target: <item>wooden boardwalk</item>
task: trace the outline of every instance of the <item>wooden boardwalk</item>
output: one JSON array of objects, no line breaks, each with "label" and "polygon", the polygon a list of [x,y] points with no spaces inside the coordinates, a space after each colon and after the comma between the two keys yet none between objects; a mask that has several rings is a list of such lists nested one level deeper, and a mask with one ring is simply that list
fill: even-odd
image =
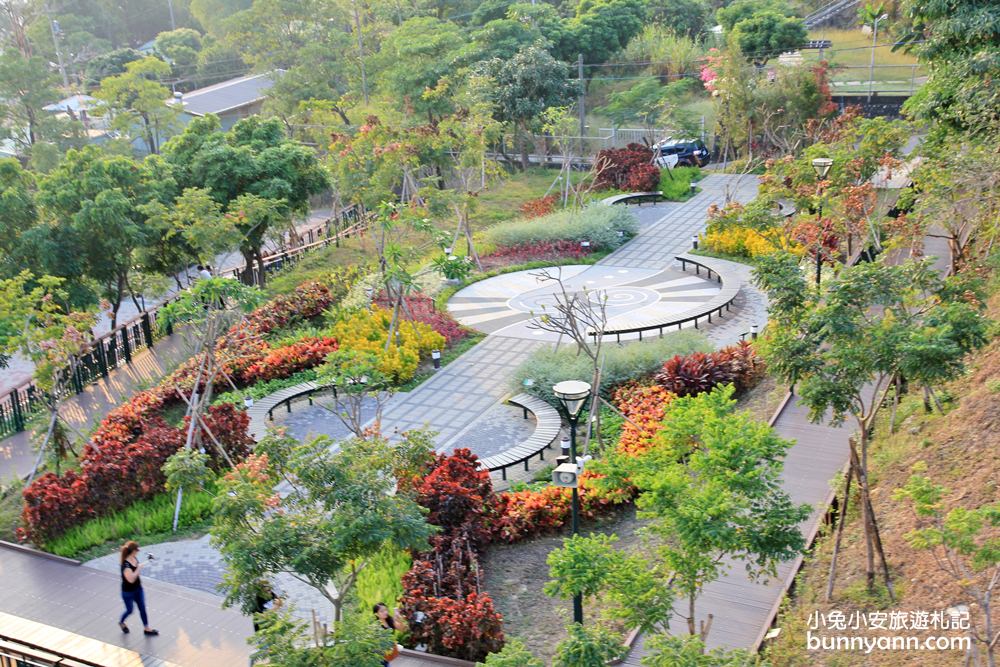
[{"label": "wooden boardwalk", "polygon": [[[810,543],[816,535],[833,495],[831,482],[840,476],[849,459],[848,437],[852,430],[850,423],[839,427],[809,422],[807,409],[797,403],[793,396],[772,424],[781,436],[796,441],[787,456],[783,476],[784,486],[795,503],[808,503],[815,508],[813,514],[800,526]],[[789,586],[793,581],[801,562],[800,557],[778,567],[777,577],[765,582],[751,582],[740,562],[731,563],[728,572],[718,580],[706,585],[697,603],[696,613],[699,620],[712,613],[714,618],[707,642],[709,647],[757,649],[767,631]],[[646,653],[644,638],[640,637],[622,664],[637,667]],[[686,614],[686,606],[679,601],[672,625],[673,633],[687,633],[682,614]]]}]

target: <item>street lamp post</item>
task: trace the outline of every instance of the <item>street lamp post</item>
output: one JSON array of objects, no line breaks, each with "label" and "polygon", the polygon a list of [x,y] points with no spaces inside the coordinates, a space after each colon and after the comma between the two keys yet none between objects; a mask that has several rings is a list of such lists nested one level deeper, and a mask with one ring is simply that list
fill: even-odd
[{"label": "street lamp post", "polygon": [[883,14],[873,20],[873,38],[870,62],[870,76],[868,94],[868,100],[870,103],[873,93],[873,81],[874,73],[875,53],[879,22],[888,18],[888,14]]},{"label": "street lamp post", "polygon": [[[592,386],[588,382],[573,380],[566,380],[553,385],[553,392],[564,408],[570,425],[570,464],[577,465],[576,441],[576,428],[580,413],[591,393]],[[572,534],[577,536],[579,529],[579,496],[576,484],[572,488]],[[578,594],[573,597],[573,615],[575,623],[583,624],[582,595]]]},{"label": "street lamp post", "polygon": [[817,287],[819,287],[821,282],[822,256],[822,197],[821,199],[822,188],[821,183],[827,176],[833,164],[833,160],[829,158],[821,158],[812,159],[812,165],[816,174],[818,179],[817,186],[818,208],[816,252],[816,274],[815,278]]}]

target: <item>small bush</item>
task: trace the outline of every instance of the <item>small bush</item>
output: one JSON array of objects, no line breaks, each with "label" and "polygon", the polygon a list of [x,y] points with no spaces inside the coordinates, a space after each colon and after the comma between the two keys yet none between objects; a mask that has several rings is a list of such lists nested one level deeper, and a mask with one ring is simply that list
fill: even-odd
[{"label": "small bush", "polygon": [[[558,241],[590,241],[592,250],[609,250],[617,248],[638,231],[638,225],[632,213],[625,208],[593,204],[579,211],[562,211],[534,219],[501,224],[488,229],[483,234],[484,241],[496,248],[513,247],[536,243]],[[624,236],[619,236],[619,231],[624,232]]]},{"label": "small bush", "polygon": [[446,339],[429,325],[422,322],[402,320],[397,327],[398,336],[386,350],[385,345],[392,318],[392,311],[373,305],[370,310],[363,310],[345,315],[331,327],[330,335],[337,340],[342,348],[358,353],[369,352],[378,356],[379,370],[395,384],[403,383],[414,376],[422,356],[429,356],[431,349],[442,349]]},{"label": "small bush", "polygon": [[[663,359],[711,349],[711,345],[698,333],[690,331],[681,331],[664,335],[662,339],[621,346],[607,346],[603,347],[605,356],[600,391],[607,396],[611,388],[629,381],[651,375],[662,367]],[[584,355],[577,355],[574,347],[565,346],[558,350],[543,348],[531,354],[515,371],[511,383],[511,389],[517,392],[524,391],[523,383],[525,379],[531,378],[535,382],[528,392],[554,405],[556,401],[550,389],[557,382],[572,379],[589,381],[592,375],[591,361]]]},{"label": "small bush", "polygon": [[661,370],[656,376],[656,382],[665,389],[676,396],[690,396],[710,391],[720,385],[734,383],[738,391],[748,388],[755,383],[763,369],[763,363],[750,343],[743,342],[709,354],[697,353],[684,356],[678,355],[666,361]]},{"label": "small bush", "polygon": [[557,195],[552,194],[535,199],[530,200],[521,205],[519,209],[524,218],[530,219],[539,217],[554,213],[558,199]]},{"label": "small bush", "polygon": [[403,593],[402,578],[409,570],[412,564],[412,558],[406,551],[387,544],[368,564],[359,574],[355,588],[360,612],[369,619],[373,605],[383,602],[395,609]]},{"label": "small bush", "polygon": [[661,170],[657,189],[662,192],[664,198],[670,201],[683,201],[689,197],[691,190],[690,186],[692,182],[700,177],[700,169],[696,167],[677,167],[673,169],[665,169]]}]

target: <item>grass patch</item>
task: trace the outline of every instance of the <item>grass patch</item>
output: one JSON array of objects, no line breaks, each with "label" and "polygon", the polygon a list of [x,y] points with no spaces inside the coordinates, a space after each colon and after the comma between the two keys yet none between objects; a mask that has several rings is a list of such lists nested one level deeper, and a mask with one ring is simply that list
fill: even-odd
[{"label": "grass patch", "polygon": [[371,615],[373,606],[378,603],[384,603],[395,609],[403,594],[402,577],[412,566],[412,558],[407,552],[397,547],[387,545],[378,553],[358,575],[355,592],[361,614]]},{"label": "grass patch", "polygon": [[482,236],[487,245],[495,247],[511,247],[541,242],[556,241],[589,241],[595,249],[614,249],[622,245],[638,232],[638,224],[633,214],[622,207],[611,207],[599,205],[592,205],[580,210],[567,209],[533,219],[507,223],[493,227],[485,231]]},{"label": "grass patch", "polygon": [[342,240],[340,247],[333,245],[313,249],[302,254],[296,262],[269,275],[264,291],[268,298],[291,292],[305,281],[318,281],[325,284],[331,282],[333,274],[338,268],[355,265],[364,265],[373,261],[374,254],[363,239],[356,237]]},{"label": "grass patch", "polygon": [[[441,367],[443,368],[473,347],[479,342],[486,337],[483,333],[473,331],[454,345],[443,350],[441,354]],[[421,367],[410,380],[395,389],[399,392],[409,392],[438,372],[434,370],[432,365]]]},{"label": "grass patch", "polygon": [[677,167],[673,169],[661,169],[661,178],[659,184],[659,189],[662,193],[664,198],[669,201],[685,201],[695,194],[698,189],[692,190],[691,183],[701,179],[701,171],[699,167]]},{"label": "grass patch", "polygon": [[0,539],[8,541],[16,541],[15,531],[19,527],[23,503],[21,493],[24,484],[19,479],[15,479],[8,485],[4,486],[3,491],[0,495]]},{"label": "grass patch", "polygon": [[[176,495],[171,493],[162,493],[150,499],[138,501],[126,509],[103,517],[99,517],[72,528],[64,534],[44,545],[45,550],[58,555],[82,560],[103,555],[116,548],[126,539],[133,539],[146,544],[178,539],[179,534],[171,532]],[[211,522],[213,495],[213,489],[184,493],[178,526],[184,529],[185,536],[206,531]]]}]

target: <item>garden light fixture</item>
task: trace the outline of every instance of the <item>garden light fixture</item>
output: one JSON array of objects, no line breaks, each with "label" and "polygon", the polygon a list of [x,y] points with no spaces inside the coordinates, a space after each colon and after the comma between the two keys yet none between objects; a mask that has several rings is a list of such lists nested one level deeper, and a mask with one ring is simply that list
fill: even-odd
[{"label": "garden light fixture", "polygon": [[812,166],[818,178],[821,180],[825,179],[829,172],[833,164],[833,160],[829,158],[823,158],[821,157],[812,159]]}]

